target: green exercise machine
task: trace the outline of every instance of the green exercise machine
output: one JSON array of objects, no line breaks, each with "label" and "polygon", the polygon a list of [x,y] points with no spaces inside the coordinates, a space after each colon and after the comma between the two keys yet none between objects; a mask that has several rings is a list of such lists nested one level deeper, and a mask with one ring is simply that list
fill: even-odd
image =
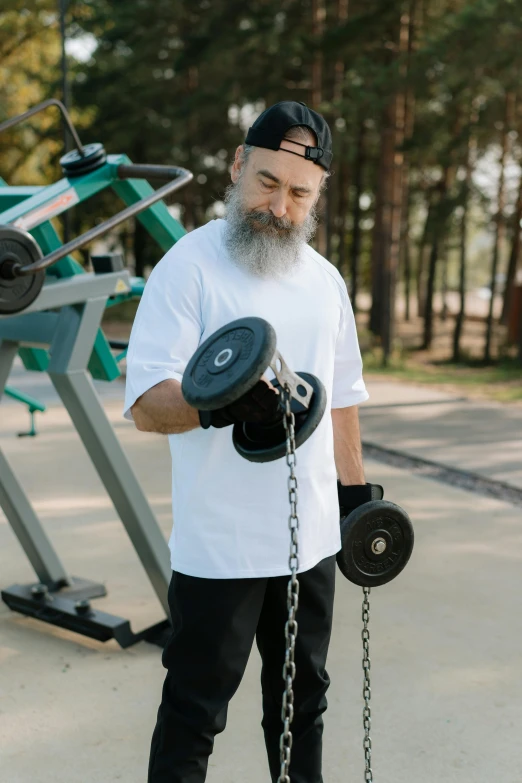
[{"label": "green exercise machine", "polygon": [[[140,296],[145,281],[132,278],[118,258],[93,259],[94,273],[87,273],[70,255],[132,217],[138,218],[164,252],[186,233],[180,223],[171,215],[162,199],[180,189],[193,178],[189,171],[177,167],[133,164],[126,155],[107,155],[101,144],[83,145],[63,104],[51,99],[0,125],[0,133],[52,106],[59,108],[77,147],[60,159],[64,177],[48,187],[12,187],[0,183],[0,398],[4,390],[14,359],[18,354],[27,370],[47,372],[73,423],[111,499],[166,614],[166,619],[139,633],[132,632],[129,620],[99,611],[91,605],[91,599],[106,595],[105,585],[68,575],[6,457],[0,448],[0,506],[35,571],[37,581],[27,585],[12,585],[1,590],[1,597],[11,609],[102,641],[114,638],[124,648],[142,639],[162,644],[169,629],[167,592],[171,574],[168,546],[151,509],[100,402],[92,379],[112,381],[121,374],[117,363],[125,355],[126,343],[109,342],[100,327],[105,308]],[[127,204],[123,210],[64,245],[50,220],[109,187]],[[148,183],[149,179],[167,181],[155,191]]]}]

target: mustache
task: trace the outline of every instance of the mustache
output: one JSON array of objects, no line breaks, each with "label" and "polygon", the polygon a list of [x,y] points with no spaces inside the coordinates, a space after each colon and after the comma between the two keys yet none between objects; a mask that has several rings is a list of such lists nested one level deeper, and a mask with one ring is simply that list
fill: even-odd
[{"label": "mustache", "polygon": [[255,223],[265,228],[274,229],[280,232],[291,232],[295,227],[288,217],[278,217],[269,211],[261,211],[251,210],[253,211],[243,213],[245,220],[251,225]]}]

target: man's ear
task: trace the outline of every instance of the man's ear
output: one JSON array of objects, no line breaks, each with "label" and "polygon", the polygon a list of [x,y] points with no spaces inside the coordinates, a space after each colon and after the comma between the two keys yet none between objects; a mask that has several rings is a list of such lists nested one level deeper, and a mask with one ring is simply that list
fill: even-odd
[{"label": "man's ear", "polygon": [[236,150],[235,155],[234,162],[232,166],[231,173],[231,179],[234,184],[236,184],[239,178],[241,169],[244,164],[241,156],[243,149],[243,145],[239,145]]}]

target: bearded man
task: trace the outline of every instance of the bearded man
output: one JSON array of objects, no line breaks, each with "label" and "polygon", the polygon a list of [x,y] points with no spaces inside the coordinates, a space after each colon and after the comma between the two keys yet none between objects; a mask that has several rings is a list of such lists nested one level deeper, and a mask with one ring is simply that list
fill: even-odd
[{"label": "bearded man", "polygon": [[184,236],[155,267],[148,281],[134,323],[128,351],[125,414],[140,430],[168,434],[172,458],[174,528],[170,541],[173,574],[168,594],[174,628],[161,658],[167,673],[152,741],[148,783],[203,783],[216,734],[225,729],[228,704],[242,679],[255,638],[262,660],[263,727],[272,782],[280,775],[280,739],[289,565],[287,466],[284,459],[262,464],[247,462],[234,450],[229,427],[236,422],[274,423],[282,417],[278,394],[266,377],[238,401],[204,416],[185,402],[180,389],[184,368],[199,345],[220,327],[243,316],[264,317],[276,330],[278,348],[291,368],[315,374],[326,387],[329,411],[298,454],[299,508],[299,599],[291,777],[293,783],[322,783],[322,732],[329,680],[325,667],[332,622],[336,554],[340,548],[338,477],[341,484],[364,487],[357,405],[367,398],[354,319],[344,281],[336,269],[307,244],[316,227],[315,206],[329,171],[332,156],[330,131],[323,117],[303,104],[286,100],[267,109],[254,123],[235,155],[226,201],[227,215]]}]

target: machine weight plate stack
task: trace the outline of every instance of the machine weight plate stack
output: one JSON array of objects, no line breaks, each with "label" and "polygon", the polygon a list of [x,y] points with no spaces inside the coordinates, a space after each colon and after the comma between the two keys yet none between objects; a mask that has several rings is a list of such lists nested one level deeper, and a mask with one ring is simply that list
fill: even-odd
[{"label": "machine weight plate stack", "polygon": [[25,310],[38,296],[44,283],[45,271],[25,276],[18,276],[14,274],[14,268],[34,263],[43,257],[40,247],[31,235],[24,230],[15,228],[9,225],[0,226],[0,315],[11,315]]},{"label": "machine weight plate stack", "polygon": [[[222,327],[205,340],[189,361],[182,379],[182,393],[189,404],[202,411],[217,410],[237,400],[257,384],[269,366],[277,376],[272,382],[276,389],[289,380],[293,386],[291,405],[295,417],[296,447],[305,442],[315,430],[322,418],[326,405],[326,392],[320,380],[311,374],[302,372],[294,373],[288,368],[277,351],[275,331],[267,321],[255,316],[234,321]],[[234,425],[232,437],[234,446],[240,455],[252,462],[267,462],[284,457],[286,453],[286,431],[283,423],[270,427],[244,423]]]},{"label": "machine weight plate stack", "polygon": [[76,149],[69,152],[60,158],[60,164],[65,175],[69,178],[86,174],[99,168],[106,163],[107,157],[105,149],[101,143],[92,143],[84,146],[84,154],[83,155]]}]

